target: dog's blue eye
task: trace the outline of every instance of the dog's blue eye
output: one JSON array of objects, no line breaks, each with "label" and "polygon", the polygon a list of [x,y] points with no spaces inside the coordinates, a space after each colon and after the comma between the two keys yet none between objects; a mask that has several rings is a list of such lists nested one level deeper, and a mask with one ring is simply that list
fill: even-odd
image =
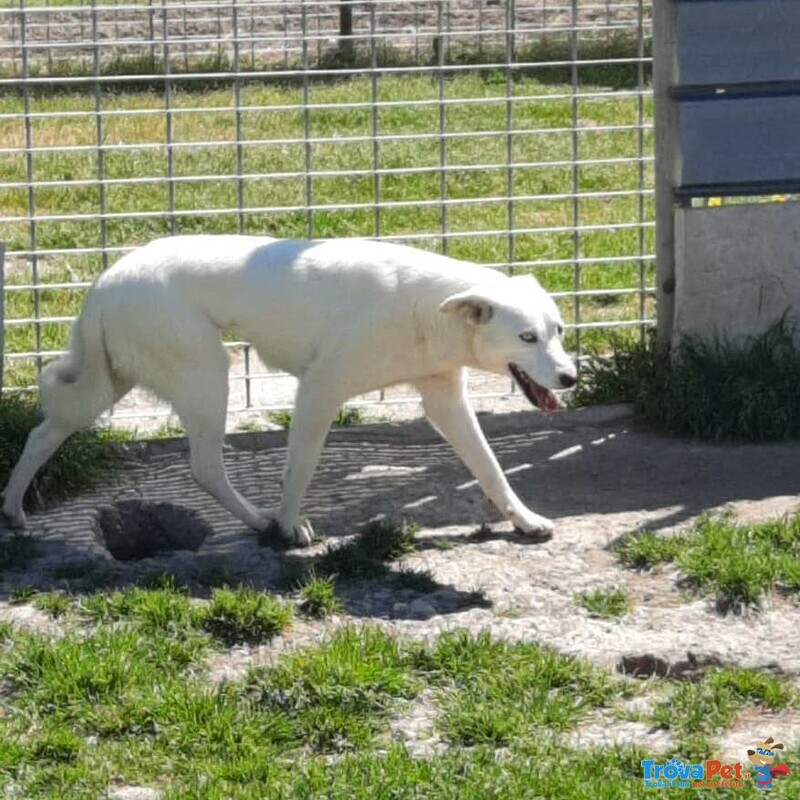
[{"label": "dog's blue eye", "polygon": [[519,335],[519,337],[522,341],[528,343],[535,343],[539,340],[536,334],[532,332],[524,332]]}]

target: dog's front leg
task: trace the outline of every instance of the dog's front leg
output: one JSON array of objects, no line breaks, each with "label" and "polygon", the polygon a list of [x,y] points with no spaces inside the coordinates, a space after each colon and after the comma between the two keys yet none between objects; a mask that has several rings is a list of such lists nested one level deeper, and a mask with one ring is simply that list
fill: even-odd
[{"label": "dog's front leg", "polygon": [[529,510],[511,488],[486,440],[466,395],[466,370],[462,369],[417,381],[416,385],[421,395],[426,415],[435,428],[450,442],[456,452],[475,477],[484,492],[505,516],[523,533],[531,535],[549,536],[555,527],[552,521]]},{"label": "dog's front leg", "polygon": [[342,401],[338,397],[334,399],[325,386],[326,381],[314,380],[310,376],[300,381],[289,433],[287,454],[283,478],[281,502],[277,517],[282,536],[300,546],[306,546],[311,543],[314,533],[309,520],[299,517],[301,503],[317,465],[328,430]]}]

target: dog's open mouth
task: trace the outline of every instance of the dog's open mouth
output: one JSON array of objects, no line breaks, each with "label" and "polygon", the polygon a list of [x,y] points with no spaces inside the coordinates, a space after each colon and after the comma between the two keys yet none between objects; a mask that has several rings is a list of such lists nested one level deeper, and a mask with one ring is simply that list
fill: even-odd
[{"label": "dog's open mouth", "polygon": [[534,381],[528,374],[513,363],[509,363],[509,369],[513,377],[528,400],[534,405],[538,407],[544,412],[549,412],[559,408],[561,403],[552,390],[542,386]]}]

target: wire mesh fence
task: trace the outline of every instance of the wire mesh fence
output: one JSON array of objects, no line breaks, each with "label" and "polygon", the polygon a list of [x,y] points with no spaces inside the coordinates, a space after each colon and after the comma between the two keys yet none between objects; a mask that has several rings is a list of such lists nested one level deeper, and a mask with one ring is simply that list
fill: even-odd
[{"label": "wire mesh fence", "polygon": [[[91,280],[118,255],[157,236],[196,232],[238,232],[290,237],[369,236],[404,242],[515,272],[533,272],[558,297],[569,325],[571,345],[579,354],[616,336],[640,336],[652,321],[654,287],[652,116],[650,88],[650,7],[642,0],[394,0],[284,3],[262,0],[61,3],[57,0],[22,0],[0,11],[0,240],[6,244],[6,390],[30,389],[45,358],[64,349],[70,323]],[[258,363],[245,343],[232,341],[232,411],[280,408],[290,405],[293,383]],[[510,384],[475,375],[474,390],[488,396],[508,392]],[[155,411],[137,395],[117,416],[148,417]],[[407,401],[402,389],[358,399],[362,403]]]}]

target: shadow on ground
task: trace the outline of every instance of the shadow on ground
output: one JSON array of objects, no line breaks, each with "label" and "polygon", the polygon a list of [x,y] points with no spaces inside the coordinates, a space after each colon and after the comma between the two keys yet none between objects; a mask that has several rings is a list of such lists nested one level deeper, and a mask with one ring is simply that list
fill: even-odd
[{"label": "shadow on ground", "polygon": [[[480,417],[497,457],[519,494],[534,510],[568,525],[606,527],[608,539],[641,526],[656,530],[682,525],[701,513],[735,503],[778,497],[798,498],[799,444],[713,445],[660,436],[638,429],[625,407],[565,410],[548,416],[533,412]],[[129,466],[93,492],[31,516],[31,530],[37,540],[38,556],[21,577],[10,571],[0,575],[0,598],[7,597],[22,580],[40,589],[64,587],[66,581],[135,583],[158,571],[171,571],[200,594],[210,585],[209,575],[225,575],[263,588],[287,588],[324,547],[301,553],[257,546],[256,538],[193,484],[184,440],[169,440],[132,448]],[[352,533],[377,514],[414,522],[424,530],[419,547],[468,547],[480,538],[510,539],[523,544],[485,499],[467,470],[425,421],[340,428],[331,433],[304,508],[328,542]],[[225,459],[232,482],[248,497],[267,507],[277,505],[286,440],[284,432],[230,435]],[[365,603],[364,598],[384,592],[381,582],[360,581],[344,586],[350,612],[374,616],[389,613],[425,615],[421,602],[411,609],[420,592],[412,587],[393,587],[392,603]],[[425,597],[439,593],[437,608],[458,610],[486,602],[478,594],[435,583],[427,586]],[[129,542],[132,529],[141,539],[149,535],[154,549],[139,551]],[[476,538],[476,530],[486,521],[492,525]]]}]

